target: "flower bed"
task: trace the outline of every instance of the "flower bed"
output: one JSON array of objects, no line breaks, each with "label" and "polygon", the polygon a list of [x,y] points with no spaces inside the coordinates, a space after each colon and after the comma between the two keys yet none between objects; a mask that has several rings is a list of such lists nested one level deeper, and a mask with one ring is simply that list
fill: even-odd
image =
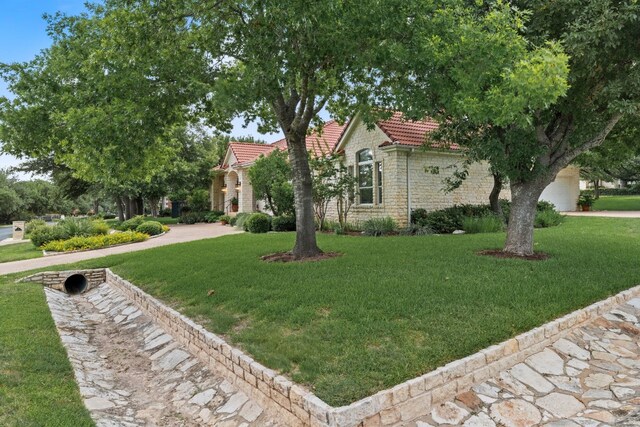
[{"label": "flower bed", "polygon": [[125,232],[115,233],[107,235],[101,235],[85,237],[78,236],[65,240],[55,240],[47,243],[41,247],[44,251],[61,252],[66,252],[80,250],[92,250],[120,244],[140,242],[147,240],[150,236],[146,234],[134,231],[127,231]]}]

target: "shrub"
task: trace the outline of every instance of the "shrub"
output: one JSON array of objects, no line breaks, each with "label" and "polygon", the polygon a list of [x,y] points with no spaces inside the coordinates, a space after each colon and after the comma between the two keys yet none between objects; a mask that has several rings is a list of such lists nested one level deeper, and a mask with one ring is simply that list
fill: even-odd
[{"label": "shrub", "polygon": [[231,217],[228,218],[230,218],[228,223],[232,226],[235,226],[237,222],[238,218],[235,216]]},{"label": "shrub", "polygon": [[25,234],[29,234],[37,228],[44,227],[46,226],[46,222],[44,220],[38,219],[34,219],[26,223],[25,230]]},{"label": "shrub", "polygon": [[560,224],[564,221],[564,216],[554,210],[546,210],[548,211],[537,212],[534,222],[534,228],[546,228],[556,226]]},{"label": "shrub", "polygon": [[252,213],[244,222],[245,229],[252,233],[265,233],[271,230],[271,218],[269,215],[262,213]]},{"label": "shrub", "polygon": [[92,231],[91,235],[104,235],[108,234],[110,230],[110,226],[103,220],[92,220],[91,223]]},{"label": "shrub", "polygon": [[237,226],[235,227],[241,228],[247,231],[245,224],[246,220],[248,219],[250,215],[253,215],[250,213],[238,213],[235,217],[235,221],[232,225]]},{"label": "shrub", "polygon": [[103,217],[101,218],[106,220],[110,219],[115,219],[116,217],[116,215],[111,213],[106,213],[101,215]]},{"label": "shrub", "polygon": [[138,226],[142,224],[145,220],[144,216],[140,215],[138,215],[121,223],[119,227],[119,230],[124,231],[132,231],[136,230]]},{"label": "shrub", "polygon": [[42,226],[44,227],[39,227],[33,230],[30,236],[31,241],[35,247],[41,247],[49,242],[57,240],[66,239],[70,237],[63,228],[55,226]]},{"label": "shrub", "polygon": [[[69,219],[62,220],[57,223],[55,227],[59,227],[63,229],[65,233],[68,237],[79,236],[91,236],[97,234],[93,225],[93,221],[87,219],[67,218]],[[107,228],[108,231],[108,225]]]},{"label": "shrub", "polygon": [[205,223],[214,223],[218,221],[219,221],[220,217],[224,215],[224,211],[210,211],[212,212],[207,212],[203,215]]},{"label": "shrub", "polygon": [[425,225],[420,225],[411,223],[405,228],[399,231],[401,235],[414,235],[412,236],[429,235],[434,234],[433,230],[429,226]]},{"label": "shrub", "polygon": [[492,233],[502,231],[504,226],[502,221],[498,216],[491,214],[480,217],[466,217],[463,219],[462,228],[466,233],[474,234],[477,233]]},{"label": "shrub", "polygon": [[136,229],[137,232],[144,233],[152,236],[160,234],[164,232],[163,226],[160,222],[154,221],[146,221],[139,225]]},{"label": "shrub", "polygon": [[389,217],[385,217],[383,218],[372,218],[363,222],[363,230],[365,235],[372,236],[380,236],[387,235],[393,233],[397,230],[397,226],[393,218]]},{"label": "shrub", "polygon": [[194,224],[200,222],[205,222],[205,212],[188,211],[186,212],[183,211],[180,222],[184,224]]},{"label": "shrub", "polygon": [[417,209],[412,210],[410,220],[412,224],[423,224],[425,221],[428,215],[428,213],[425,209],[421,208],[417,208]]},{"label": "shrub", "polygon": [[289,215],[283,215],[281,216],[277,216],[272,218],[271,223],[272,229],[277,232],[296,231],[296,217]]},{"label": "shrub", "polygon": [[537,202],[536,211],[539,212],[551,211],[555,211],[556,209],[555,205],[553,203],[546,201],[542,200]]},{"label": "shrub", "polygon": [[164,208],[166,209],[161,209],[158,214],[161,217],[171,217],[172,213],[172,209],[168,208]]},{"label": "shrub", "polygon": [[97,249],[119,244],[138,242],[146,240],[150,237],[146,234],[133,231],[127,231],[125,232],[115,233],[107,235],[89,236],[90,237],[78,236],[63,240],[58,240],[50,241],[41,248],[48,251],[62,252],[78,250],[84,250]]},{"label": "shrub", "polygon": [[210,210],[209,191],[202,189],[200,190],[194,190],[187,198],[187,204],[191,211],[201,212]]},{"label": "shrub", "polygon": [[231,219],[228,215],[221,215],[219,219],[221,223],[225,224],[229,224]]}]

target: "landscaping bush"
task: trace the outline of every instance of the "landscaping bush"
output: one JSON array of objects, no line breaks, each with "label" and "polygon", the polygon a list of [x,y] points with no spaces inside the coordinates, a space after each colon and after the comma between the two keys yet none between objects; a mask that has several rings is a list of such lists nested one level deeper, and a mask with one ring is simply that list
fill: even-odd
[{"label": "landscaping bush", "polygon": [[96,220],[92,220],[91,223],[92,231],[90,235],[104,235],[108,234],[110,230],[110,226],[103,220],[100,219]]},{"label": "landscaping bush", "polygon": [[106,235],[88,236],[90,237],[78,236],[63,240],[54,240],[49,242],[42,246],[42,249],[47,251],[62,252],[78,250],[85,250],[98,249],[119,244],[138,242],[146,240],[150,237],[146,234],[135,231],[124,231],[126,232],[115,233]]},{"label": "landscaping bush", "polygon": [[410,223],[414,224],[424,224],[427,217],[428,217],[428,213],[426,209],[422,208],[418,208],[411,211]]},{"label": "landscaping bush", "polygon": [[34,219],[26,223],[25,228],[25,234],[29,234],[35,230],[36,228],[45,227],[46,227],[46,223],[44,220],[38,219]]},{"label": "landscaping bush", "polygon": [[225,224],[229,224],[231,220],[230,216],[226,215],[221,215],[219,219],[221,223]]},{"label": "landscaping bush", "polygon": [[207,212],[203,215],[204,217],[204,221],[207,223],[214,223],[218,221],[219,221],[220,217],[224,215],[224,211],[210,211],[212,212]]},{"label": "landscaping bush", "polygon": [[636,185],[626,188],[615,188],[611,189],[607,188],[599,188],[599,195],[604,196],[621,196],[636,195],[640,195],[640,186]]},{"label": "landscaping bush", "polygon": [[235,217],[235,222],[232,223],[232,225],[237,226],[235,227],[241,228],[247,231],[247,229],[245,225],[246,220],[248,219],[250,215],[253,215],[250,213],[238,213]]},{"label": "landscaping bush", "polygon": [[271,218],[269,215],[262,213],[253,213],[248,216],[244,222],[245,229],[252,233],[265,233],[271,230]]},{"label": "landscaping bush", "polygon": [[183,211],[180,222],[184,224],[193,224],[201,222],[205,222],[205,212],[187,211]]},{"label": "landscaping bush", "polygon": [[116,215],[111,213],[105,213],[101,215],[103,217],[101,218],[107,220],[111,219],[115,219],[116,217]]},{"label": "landscaping bush", "polygon": [[556,226],[560,224],[564,221],[564,216],[554,210],[545,210],[547,211],[537,212],[534,222],[534,228],[546,228]]},{"label": "landscaping bush", "polygon": [[208,211],[210,208],[209,191],[202,189],[198,190],[194,190],[187,198],[187,205],[191,211],[201,212]]},{"label": "landscaping bush", "polygon": [[491,214],[479,217],[465,217],[462,222],[462,229],[467,233],[473,234],[478,233],[492,233],[502,231],[504,227],[502,220],[496,215]]},{"label": "landscaping bush", "polygon": [[539,212],[552,211],[556,211],[556,208],[554,204],[550,202],[541,200],[537,202],[536,211]]},{"label": "landscaping bush", "polygon": [[405,228],[400,230],[400,235],[414,236],[429,235],[434,234],[433,230],[429,226],[425,225],[420,225],[411,223]]},{"label": "landscaping bush", "polygon": [[[97,234],[103,234],[97,232],[92,220],[87,219],[67,218],[67,219],[59,221],[55,226],[63,229],[65,234],[69,237],[80,236],[91,236]],[[104,234],[108,231],[109,227],[107,226],[107,230]]]},{"label": "landscaping bush", "polygon": [[136,231],[147,234],[150,236],[158,235],[164,232],[163,226],[160,222],[154,221],[145,221],[136,228]]},{"label": "landscaping bush", "polygon": [[172,209],[168,208],[164,208],[166,209],[161,209],[158,214],[161,217],[171,217],[172,213]]},{"label": "landscaping bush", "polygon": [[145,220],[144,216],[140,215],[138,215],[121,223],[118,229],[122,231],[132,231],[136,230],[138,226],[142,224]]},{"label": "landscaping bush", "polygon": [[31,232],[30,237],[31,241],[35,247],[40,247],[51,241],[66,239],[70,237],[70,236],[66,234],[65,230],[59,227],[55,226],[43,226],[35,229]]},{"label": "landscaping bush", "polygon": [[238,218],[235,216],[231,217],[229,217],[229,221],[228,222],[231,226],[235,226],[237,222]]},{"label": "landscaping bush", "polygon": [[281,216],[276,216],[272,218],[271,223],[273,231],[278,232],[296,231],[296,217],[289,215],[283,215]]},{"label": "landscaping bush", "polygon": [[363,230],[365,235],[372,236],[382,236],[386,235],[391,234],[397,231],[397,225],[393,218],[389,217],[385,217],[383,218],[372,218],[363,222]]}]

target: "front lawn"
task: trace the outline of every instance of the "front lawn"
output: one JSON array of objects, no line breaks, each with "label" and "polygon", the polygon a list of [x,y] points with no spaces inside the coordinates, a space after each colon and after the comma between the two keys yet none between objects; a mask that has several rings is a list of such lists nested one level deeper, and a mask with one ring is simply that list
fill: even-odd
[{"label": "front lawn", "polygon": [[640,211],[640,196],[600,196],[600,198],[595,201],[593,207],[594,210],[603,211]]},{"label": "front lawn", "polygon": [[10,244],[0,246],[0,263],[29,259],[34,258],[42,257],[42,251],[34,247],[29,240],[28,242],[24,243],[20,243]]},{"label": "front lawn", "polygon": [[562,226],[536,231],[536,249],[550,254],[550,259],[537,262],[477,256],[477,250],[502,247],[504,233],[491,234],[372,238],[319,234],[319,244],[324,250],[342,252],[343,256],[319,262],[282,264],[259,261],[260,255],[291,249],[295,237],[292,233],[256,235],[244,234],[163,247],[80,263],[86,267],[108,266],[146,290],[252,354],[258,361],[312,387],[319,397],[333,405],[343,405],[416,376],[640,283],[640,220],[600,218],[568,218]]},{"label": "front lawn", "polygon": [[72,369],[58,335],[44,296],[42,286],[33,284],[23,284],[17,285],[12,282],[19,276],[0,276],[0,426],[93,426],[94,424],[83,404]]}]

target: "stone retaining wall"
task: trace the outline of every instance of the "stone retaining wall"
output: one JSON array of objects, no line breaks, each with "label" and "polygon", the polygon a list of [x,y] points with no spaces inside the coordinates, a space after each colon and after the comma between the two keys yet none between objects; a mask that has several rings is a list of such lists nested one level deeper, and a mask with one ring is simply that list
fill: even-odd
[{"label": "stone retaining wall", "polygon": [[[135,286],[106,269],[105,280],[120,290],[192,352],[202,361],[221,374],[262,405],[277,409],[287,424],[330,427],[377,426],[393,426],[413,420],[429,413],[432,406],[446,401],[478,384],[519,363],[567,334],[577,327],[605,313],[615,306],[623,303],[640,293],[640,286],[631,289],[567,315],[501,343],[487,348],[467,357],[450,363],[433,371],[343,407],[331,407],[306,389],[258,363],[211,332],[150,296]],[[73,272],[58,272],[56,277],[67,277]],[[41,273],[43,281],[50,280],[45,273]]]},{"label": "stone retaining wall", "polygon": [[39,283],[47,287],[63,292],[65,292],[64,285],[65,280],[70,276],[74,274],[83,274],[87,279],[87,287],[84,292],[86,292],[98,286],[106,281],[106,273],[105,269],[93,269],[89,270],[56,271],[41,272],[34,274],[18,280],[17,282],[28,282]]}]

